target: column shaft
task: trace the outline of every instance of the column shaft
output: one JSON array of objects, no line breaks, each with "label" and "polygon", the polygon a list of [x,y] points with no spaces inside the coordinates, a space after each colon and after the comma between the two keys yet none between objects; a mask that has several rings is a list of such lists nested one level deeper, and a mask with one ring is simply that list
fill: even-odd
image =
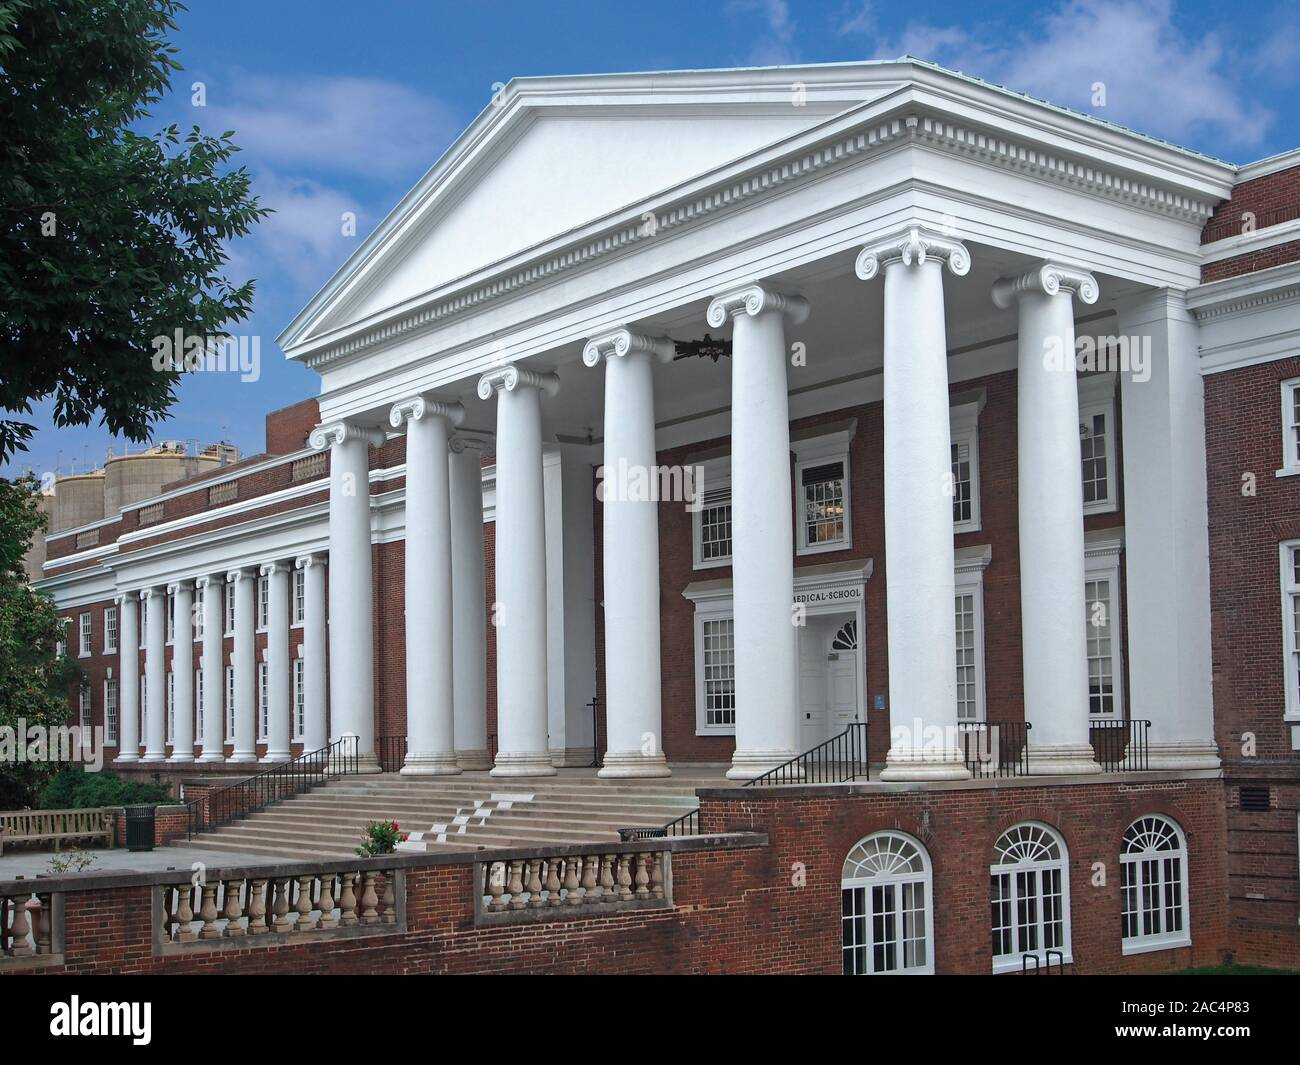
[{"label": "column shaft", "polygon": [[327,640],[325,570],[324,559],[316,556],[304,556],[295,563],[304,573],[304,619],[302,637],[304,718],[303,751],[308,753],[324,748],[328,742],[327,711],[327,677],[326,646]]},{"label": "column shaft", "polygon": [[141,600],[145,613],[146,659],[145,739],[146,747],[142,762],[160,762],[166,760],[167,689],[166,682],[166,623],[167,601],[165,588],[154,588],[141,593]]},{"label": "column shaft", "polygon": [[174,635],[172,655],[175,724],[171,756],[168,761],[174,763],[189,763],[194,761],[195,730],[194,711],[194,670],[193,647],[194,592],[192,584],[187,581],[172,586],[168,591],[174,598]]},{"label": "column shaft", "polygon": [[139,656],[139,602],[136,594],[128,593],[118,598],[119,618],[119,726],[117,763],[139,762],[140,757]]},{"label": "column shaft", "polygon": [[268,580],[268,609],[267,642],[268,688],[267,696],[268,712],[267,749],[261,761],[275,763],[287,761],[291,758],[290,741],[290,692],[289,613],[290,571],[286,564],[276,563],[263,566],[260,573]]},{"label": "column shaft", "polygon": [[224,744],[225,738],[224,715],[225,686],[224,673],[224,581],[220,576],[200,578],[197,583],[203,590],[203,630],[201,659],[203,702],[203,735],[202,752],[198,761],[202,763],[224,762]]},{"label": "column shaft", "polygon": [[458,437],[452,440],[448,456],[451,508],[452,592],[453,616],[452,644],[453,666],[454,736],[458,763],[462,769],[482,770],[492,767],[487,747],[486,690],[486,610],[481,451],[474,443]]},{"label": "column shaft", "polygon": [[256,581],[251,571],[232,571],[226,579],[234,587],[234,641],[232,659],[234,675],[234,742],[230,762],[256,762],[257,720],[258,715],[255,643],[256,613]]}]

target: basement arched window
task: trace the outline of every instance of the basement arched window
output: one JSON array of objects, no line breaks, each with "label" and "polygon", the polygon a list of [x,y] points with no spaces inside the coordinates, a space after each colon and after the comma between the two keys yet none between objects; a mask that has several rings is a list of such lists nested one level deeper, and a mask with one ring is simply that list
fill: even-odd
[{"label": "basement arched window", "polygon": [[1187,894],[1187,849],[1183,832],[1175,822],[1165,816],[1152,814],[1142,817],[1132,823],[1124,834],[1121,857],[1121,917],[1124,954],[1191,944]]},{"label": "basement arched window", "polygon": [[924,974],[933,972],[931,921],[932,876],[929,858],[920,842],[898,831],[881,831],[862,839],[848,854],[842,871],[842,919],[843,971],[845,975],[892,974]]},{"label": "basement arched window", "polygon": [[1063,840],[1053,828],[1037,822],[1026,822],[1011,827],[1000,836],[994,845],[990,873],[993,970],[997,972],[1022,968],[1026,962],[1025,955],[1032,955],[1041,967],[1048,963],[1047,951],[1060,951],[1064,961],[1070,960],[1068,853]]}]

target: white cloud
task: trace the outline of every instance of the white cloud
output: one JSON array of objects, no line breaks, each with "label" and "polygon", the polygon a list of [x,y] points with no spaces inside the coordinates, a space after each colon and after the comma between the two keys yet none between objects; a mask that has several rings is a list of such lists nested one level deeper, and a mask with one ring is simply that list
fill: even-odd
[{"label": "white cloud", "polygon": [[730,7],[732,13],[749,19],[756,13],[762,24],[762,31],[749,54],[748,63],[758,66],[786,65],[798,62],[799,54],[793,43],[796,26],[790,15],[789,4],[784,0],[732,0]]}]

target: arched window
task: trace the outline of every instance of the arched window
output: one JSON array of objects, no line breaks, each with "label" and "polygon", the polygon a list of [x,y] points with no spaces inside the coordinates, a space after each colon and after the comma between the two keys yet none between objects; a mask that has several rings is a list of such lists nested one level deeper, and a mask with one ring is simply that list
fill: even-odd
[{"label": "arched window", "polygon": [[1053,829],[1041,823],[1027,822],[1009,828],[994,844],[990,880],[993,968],[995,972],[1021,968],[1025,954],[1035,955],[1040,965],[1046,964],[1048,950],[1060,951],[1066,960],[1070,960],[1068,853],[1063,840]]},{"label": "arched window", "polygon": [[850,650],[857,649],[858,643],[856,619],[849,619],[836,633],[832,640],[832,650]]},{"label": "arched window", "polygon": [[1133,822],[1124,833],[1121,858],[1121,894],[1123,951],[1130,953],[1190,944],[1186,877],[1187,853],[1185,838],[1177,823],[1161,815],[1146,815]]},{"label": "arched window", "polygon": [[866,837],[852,848],[843,866],[842,885],[843,973],[849,975],[892,973],[917,974],[933,973],[931,922],[931,868],[927,854],[919,842],[899,832],[883,831]]}]

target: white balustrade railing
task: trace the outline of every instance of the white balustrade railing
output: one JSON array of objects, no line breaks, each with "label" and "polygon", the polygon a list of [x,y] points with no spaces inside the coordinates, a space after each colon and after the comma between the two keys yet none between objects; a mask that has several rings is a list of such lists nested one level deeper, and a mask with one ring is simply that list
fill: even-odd
[{"label": "white balustrade railing", "polygon": [[564,908],[556,912],[574,911],[578,908],[624,906],[631,903],[671,902],[669,854],[666,850],[636,851],[621,849],[602,849],[585,854],[488,860],[478,864],[481,889],[481,912],[491,914]]}]

